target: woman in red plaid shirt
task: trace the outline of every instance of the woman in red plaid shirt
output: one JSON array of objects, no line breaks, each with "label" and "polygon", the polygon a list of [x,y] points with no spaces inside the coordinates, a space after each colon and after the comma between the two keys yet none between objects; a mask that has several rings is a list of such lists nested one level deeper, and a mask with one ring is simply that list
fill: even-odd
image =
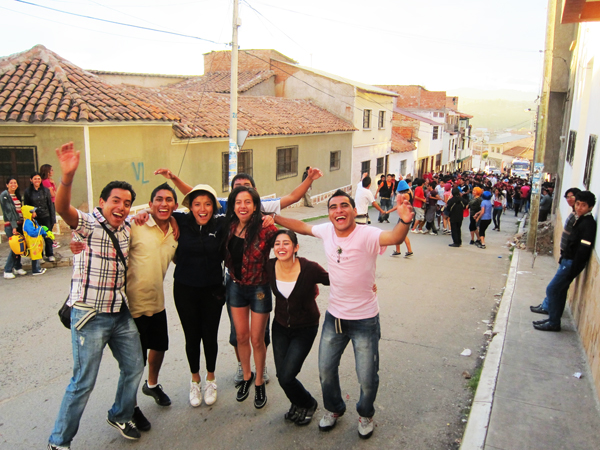
[{"label": "woman in red plaid shirt", "polygon": [[[254,404],[257,409],[263,408],[267,401],[263,374],[266,356],[266,347],[264,342],[265,326],[272,308],[272,297],[266,268],[271,248],[270,241],[278,230],[274,225],[263,227],[259,196],[255,189],[243,186],[239,186],[232,191],[229,197],[226,217],[228,233],[225,243],[225,263],[229,273],[227,284],[227,301],[231,309],[233,321],[237,335],[238,349],[244,375],[244,380],[238,388],[237,401],[244,401],[248,396],[253,380],[255,385],[255,399]],[[250,358],[253,349],[256,374],[251,371]]]}]

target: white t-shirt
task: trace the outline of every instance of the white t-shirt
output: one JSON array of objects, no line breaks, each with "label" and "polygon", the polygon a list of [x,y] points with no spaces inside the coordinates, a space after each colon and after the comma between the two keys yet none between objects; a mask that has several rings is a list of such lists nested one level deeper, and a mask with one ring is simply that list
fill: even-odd
[{"label": "white t-shirt", "polygon": [[438,184],[436,187],[437,195],[441,200],[439,200],[437,201],[437,205],[441,205],[441,206],[445,205],[444,198],[444,187],[442,184]]},{"label": "white t-shirt", "polygon": [[372,192],[368,189],[361,186],[357,189],[355,197],[355,202],[358,215],[363,215],[367,214],[369,206],[371,206],[375,199]]},{"label": "white t-shirt", "polygon": [[379,312],[379,308],[376,293],[372,290],[375,283],[376,262],[377,255],[385,253],[386,247],[379,246],[379,238],[382,230],[378,228],[369,226],[356,226],[352,233],[346,237],[337,237],[333,224],[327,223],[313,226],[312,233],[315,237],[322,239],[328,263],[328,269],[330,280],[330,290],[328,311],[336,318],[351,320],[359,320],[375,317]]}]

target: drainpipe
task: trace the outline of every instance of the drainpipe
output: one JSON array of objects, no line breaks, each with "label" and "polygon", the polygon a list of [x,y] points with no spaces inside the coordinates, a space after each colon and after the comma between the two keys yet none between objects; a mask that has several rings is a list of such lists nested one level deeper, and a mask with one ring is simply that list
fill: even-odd
[{"label": "drainpipe", "polygon": [[[534,155],[534,167],[531,168],[530,173],[533,174],[537,163],[544,164],[547,138],[549,105],[550,94],[554,44],[555,28],[557,5],[557,0],[549,0],[548,5],[548,13],[544,60],[543,80],[541,89],[540,102],[538,109],[538,119],[536,129],[536,139]],[[531,196],[530,219],[529,229],[527,243],[527,248],[533,251],[535,262],[539,212],[540,194],[541,184],[543,177],[540,175],[538,182],[532,185]]]},{"label": "drainpipe", "polygon": [[88,212],[92,211],[94,207],[94,203],[93,186],[92,180],[91,159],[90,139],[89,134],[89,126],[83,126],[84,136],[84,147],[86,166],[86,174],[87,192]]}]

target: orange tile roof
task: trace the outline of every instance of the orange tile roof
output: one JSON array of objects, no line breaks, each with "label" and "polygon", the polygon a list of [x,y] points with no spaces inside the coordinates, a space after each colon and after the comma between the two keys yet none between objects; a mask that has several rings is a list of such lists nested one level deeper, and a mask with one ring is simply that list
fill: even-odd
[{"label": "orange tile roof", "polygon": [[[39,45],[28,51],[0,59],[0,122],[25,122],[30,123],[68,121],[74,122],[155,120],[173,122],[174,133],[181,138],[220,138],[228,136],[229,122],[229,95],[197,92],[198,86],[193,86],[194,79],[184,86],[180,83],[162,88],[145,88],[128,85],[115,86],[102,82],[99,77],[78,67]],[[238,128],[248,130],[251,136],[310,134],[357,130],[353,125],[308,101],[273,97],[257,97],[243,96],[238,99]],[[246,86],[260,78],[267,79],[274,75],[263,71],[254,71],[254,76],[243,79]]]},{"label": "orange tile roof", "polygon": [[[342,131],[352,131],[356,130],[352,124],[330,113],[307,100],[260,96],[240,96],[238,100],[238,128],[250,131],[249,136],[288,135],[324,133]],[[129,89],[135,92],[138,96],[146,98],[148,102],[161,107],[181,117],[182,121],[173,125],[175,134],[181,138],[222,138],[228,136],[230,95],[214,93],[191,92],[173,87],[157,88],[142,88],[129,86]]]},{"label": "orange tile roof", "polygon": [[518,146],[505,150],[502,154],[508,156],[519,157],[529,159],[533,159],[533,148],[531,147]]},{"label": "orange tile roof", "polygon": [[103,121],[107,120],[124,121],[150,120],[175,121],[179,117],[169,114],[166,110],[144,102],[121,89],[102,82],[97,76],[85,71],[42,46],[38,45],[27,51],[0,59],[0,122],[21,122],[30,123],[60,121]]},{"label": "orange tile roof", "polygon": [[393,152],[400,153],[408,152],[416,150],[416,146],[402,135],[400,130],[392,129],[392,144],[391,149]]},{"label": "orange tile roof", "polygon": [[[200,77],[191,78],[171,86],[180,89],[198,92],[204,92],[230,93],[231,80],[230,71],[218,71],[205,74]],[[275,72],[270,70],[247,70],[238,73],[238,92],[245,92],[258,84],[267,80],[275,75]]]}]

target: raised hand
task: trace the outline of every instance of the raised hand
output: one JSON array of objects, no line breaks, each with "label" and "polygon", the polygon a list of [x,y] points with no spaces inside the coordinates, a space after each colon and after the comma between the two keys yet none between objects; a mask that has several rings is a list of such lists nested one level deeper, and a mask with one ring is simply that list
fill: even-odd
[{"label": "raised hand", "polygon": [[317,168],[313,168],[311,167],[308,171],[307,178],[312,179],[310,180],[314,181],[323,176],[323,174],[321,170]]},{"label": "raised hand", "polygon": [[63,183],[68,184],[71,182],[74,175],[78,167],[80,159],[80,152],[75,150],[73,142],[69,142],[56,149],[56,154],[58,159],[60,163],[63,179]]},{"label": "raised hand", "polygon": [[157,175],[161,175],[168,179],[173,179],[174,177],[173,173],[169,170],[171,169],[164,168],[160,168],[156,170],[155,170],[154,174]]}]

